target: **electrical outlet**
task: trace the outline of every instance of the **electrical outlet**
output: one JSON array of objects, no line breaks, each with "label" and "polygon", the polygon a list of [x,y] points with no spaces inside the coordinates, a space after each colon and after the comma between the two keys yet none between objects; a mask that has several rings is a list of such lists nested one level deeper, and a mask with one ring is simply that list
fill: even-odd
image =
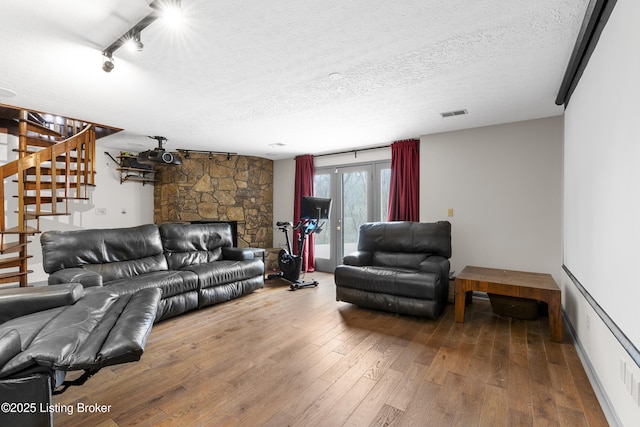
[{"label": "electrical outlet", "polygon": [[448,208],[448,217],[452,217],[454,216],[453,209],[454,208]]},{"label": "electrical outlet", "polygon": [[96,208],[95,211],[95,215],[106,215],[106,208]]}]

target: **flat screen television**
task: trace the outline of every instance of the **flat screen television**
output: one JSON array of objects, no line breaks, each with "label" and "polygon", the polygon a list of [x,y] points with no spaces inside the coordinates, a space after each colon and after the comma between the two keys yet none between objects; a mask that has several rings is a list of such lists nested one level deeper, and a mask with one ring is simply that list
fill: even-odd
[{"label": "flat screen television", "polygon": [[303,196],[301,203],[301,219],[328,219],[329,217],[331,206],[331,198],[324,198],[309,196]]}]

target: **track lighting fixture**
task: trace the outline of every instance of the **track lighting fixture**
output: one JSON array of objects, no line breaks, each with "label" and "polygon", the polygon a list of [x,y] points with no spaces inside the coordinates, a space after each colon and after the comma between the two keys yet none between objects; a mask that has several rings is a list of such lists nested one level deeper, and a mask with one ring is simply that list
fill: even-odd
[{"label": "track lighting fixture", "polygon": [[141,41],[141,31],[159,18],[166,17],[167,22],[175,26],[177,22],[181,22],[181,0],[154,0],[149,6],[154,10],[111,44],[102,52],[103,56],[103,71],[110,72],[114,69],[113,53],[124,44],[129,45],[132,51],[142,51],[144,46]]},{"label": "track lighting fixture", "polygon": [[112,71],[114,67],[114,62],[113,58],[111,54],[106,52],[103,52],[103,63],[102,67],[103,71],[107,72],[108,73]]},{"label": "track lighting fixture", "polygon": [[237,153],[233,152],[210,151],[201,150],[197,150],[178,148],[176,151],[183,153],[185,158],[189,158],[189,154],[192,153],[197,153],[208,154],[208,159],[213,161],[214,155],[226,155],[226,160],[230,160],[232,155],[237,155]]},{"label": "track lighting fixture", "polygon": [[141,32],[137,32],[132,35],[134,36],[127,42],[129,49],[130,50],[139,52],[143,50],[144,46],[142,42],[141,41]]}]

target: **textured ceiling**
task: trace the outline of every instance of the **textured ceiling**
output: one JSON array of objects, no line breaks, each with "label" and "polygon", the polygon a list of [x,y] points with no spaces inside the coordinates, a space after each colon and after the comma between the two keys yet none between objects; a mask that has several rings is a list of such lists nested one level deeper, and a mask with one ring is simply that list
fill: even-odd
[{"label": "textured ceiling", "polygon": [[[589,0],[407,0],[403,1],[219,0],[182,0],[185,26],[181,32],[170,31],[158,20],[142,32],[143,52],[131,53],[122,48],[115,52],[115,70],[103,73],[101,51],[151,11],[148,0],[5,0],[0,7],[0,87],[16,92],[16,97],[0,96],[2,103],[74,117],[126,129],[101,141],[102,146],[140,151],[155,145],[146,135],[163,135],[169,139],[167,149],[182,148],[236,152],[278,159],[305,153],[319,153],[376,145],[432,133],[558,115],[563,111],[554,102]],[[469,115],[442,119],[440,112],[467,108]],[[336,80],[327,77],[332,73],[341,73],[344,78]]]}]

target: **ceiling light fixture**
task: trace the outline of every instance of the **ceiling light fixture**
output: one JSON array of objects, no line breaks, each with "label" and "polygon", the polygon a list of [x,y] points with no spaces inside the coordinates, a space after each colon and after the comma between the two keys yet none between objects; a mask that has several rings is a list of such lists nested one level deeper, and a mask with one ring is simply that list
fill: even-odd
[{"label": "ceiling light fixture", "polygon": [[18,94],[17,93],[9,89],[0,87],[0,97],[14,97]]},{"label": "ceiling light fixture", "polygon": [[154,0],[149,6],[154,10],[141,20],[130,29],[112,43],[102,52],[103,56],[103,69],[106,73],[112,71],[114,67],[113,58],[113,53],[123,45],[128,44],[133,51],[140,51],[144,48],[141,39],[141,31],[161,17],[172,17],[166,22],[181,22],[181,0]]}]

